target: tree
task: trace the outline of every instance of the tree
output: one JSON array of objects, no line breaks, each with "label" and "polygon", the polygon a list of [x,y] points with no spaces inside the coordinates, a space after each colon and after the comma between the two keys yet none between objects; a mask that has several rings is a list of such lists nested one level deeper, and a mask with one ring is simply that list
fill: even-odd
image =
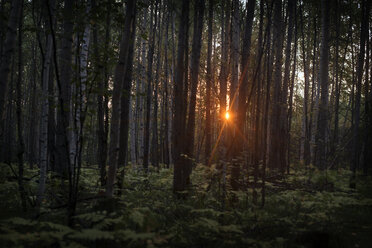
[{"label": "tree", "polygon": [[207,65],[206,88],[206,121],[205,119],[206,126],[205,130],[206,134],[205,149],[205,158],[206,158],[205,162],[208,166],[209,164],[211,148],[211,107],[212,103],[211,102],[211,86],[213,78],[212,71],[212,47],[213,25],[213,6],[214,0],[209,0],[208,11],[208,38],[207,42],[208,46],[207,57]]},{"label": "tree", "polygon": [[127,3],[126,13],[125,17],[123,30],[123,34],[120,45],[120,50],[118,63],[115,69],[114,83],[114,87],[112,101],[112,113],[110,131],[109,158],[108,166],[109,165],[107,182],[106,189],[106,196],[111,197],[113,196],[114,185],[116,176],[116,172],[118,165],[119,138],[120,132],[120,100],[123,87],[124,84],[123,81],[126,76],[127,68],[133,66],[129,59],[130,48],[132,41],[133,36],[131,34],[135,32],[135,18],[136,0],[129,0]]},{"label": "tree", "polygon": [[1,61],[0,68],[0,141],[2,141],[4,133],[4,129],[3,125],[4,121],[6,95],[8,86],[9,75],[11,67],[11,60],[13,55],[16,42],[15,42],[17,34],[17,29],[20,18],[22,5],[24,0],[16,0],[12,1],[9,19],[8,22],[7,29],[5,37],[5,41],[2,47]]},{"label": "tree", "polygon": [[368,33],[369,19],[369,13],[370,9],[369,7],[370,1],[363,0],[361,9],[362,13],[360,37],[360,49],[358,57],[357,71],[356,74],[357,74],[356,91],[354,111],[353,136],[353,159],[351,167],[352,175],[350,183],[350,187],[355,188],[355,184],[356,170],[359,166],[360,158],[360,132],[359,128],[360,120],[360,110],[361,100],[362,82],[363,70],[365,53],[365,49],[366,37]]},{"label": "tree", "polygon": [[185,107],[183,101],[184,94],[186,94],[184,88],[185,58],[185,52],[187,40],[187,30],[189,10],[189,2],[186,0],[182,0],[182,9],[180,17],[180,24],[178,32],[179,33],[178,37],[177,58],[176,66],[175,70],[174,91],[174,103],[173,130],[172,136],[173,146],[173,159],[174,163],[173,186],[173,191],[176,193],[185,190],[186,186],[184,167],[184,158],[182,155],[183,145],[183,141],[185,136],[184,132],[183,117]]},{"label": "tree", "polygon": [[329,1],[321,0],[321,47],[320,56],[319,79],[319,84],[321,88],[321,97],[319,107],[318,118],[317,122],[316,145],[315,157],[316,165],[322,170],[326,169],[327,164],[326,155],[326,132],[328,124],[328,74],[329,56],[328,58],[329,50],[329,22],[330,5]]},{"label": "tree", "polygon": [[194,23],[194,31],[192,45],[191,63],[190,76],[190,81],[191,91],[190,95],[188,120],[186,130],[186,140],[184,153],[189,159],[185,167],[186,184],[189,184],[192,167],[192,160],[189,160],[193,157],[194,147],[195,119],[196,96],[197,92],[200,62],[200,56],[201,44],[203,25],[203,21],[205,4],[204,0],[200,0],[195,4]]}]

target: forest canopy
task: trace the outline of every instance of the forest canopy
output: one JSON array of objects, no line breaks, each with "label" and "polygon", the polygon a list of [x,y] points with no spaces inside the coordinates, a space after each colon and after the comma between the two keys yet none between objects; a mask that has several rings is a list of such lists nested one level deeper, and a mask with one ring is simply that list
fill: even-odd
[{"label": "forest canopy", "polygon": [[0,247],[227,247],[369,247],[372,240],[372,50],[371,0],[65,0],[0,0]]}]

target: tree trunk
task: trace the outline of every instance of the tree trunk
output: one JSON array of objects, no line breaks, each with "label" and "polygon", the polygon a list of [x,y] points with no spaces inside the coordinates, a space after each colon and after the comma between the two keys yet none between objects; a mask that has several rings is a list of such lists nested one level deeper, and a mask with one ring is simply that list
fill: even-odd
[{"label": "tree trunk", "polygon": [[[106,93],[107,89],[106,85],[108,80],[107,70],[108,66],[108,47],[110,43],[111,19],[110,13],[111,5],[109,1],[107,9],[106,21],[105,30],[105,41],[103,57],[103,65],[99,64],[100,63],[98,55],[98,34],[97,25],[93,25],[93,39],[95,51],[97,69],[101,71],[98,74],[102,76],[97,79],[99,80],[98,85],[97,103],[98,103],[97,113],[98,131],[98,144],[97,155],[98,165],[100,169],[100,178],[101,186],[104,186],[106,183],[106,172],[107,150],[107,139],[108,131],[105,124],[105,109],[107,106],[105,99],[107,98]],[[93,0],[92,5],[93,9],[99,8]],[[103,70],[99,69],[102,65]]]},{"label": "tree trunk", "polygon": [[[243,155],[239,153],[244,151],[245,140],[244,133],[244,128],[246,120],[246,114],[247,106],[246,104],[248,88],[249,80],[249,75],[248,71],[250,67],[250,60],[249,62],[250,53],[252,30],[253,20],[255,8],[255,0],[248,0],[246,4],[246,9],[247,13],[245,23],[246,21],[244,32],[242,51],[241,64],[242,71],[240,77],[240,84],[237,88],[238,94],[238,101],[236,122],[238,139],[235,141],[237,148],[236,153],[238,156]],[[237,180],[240,173],[240,169],[239,164],[234,164],[232,170],[232,174],[231,185],[234,191],[238,189],[238,184]]]},{"label": "tree trunk", "polygon": [[[47,170],[48,162],[48,156],[49,116],[49,100],[50,102],[49,93],[50,93],[49,89],[51,68],[52,58],[52,52],[53,44],[52,35],[48,33],[46,44],[45,56],[44,59],[43,64],[42,83],[41,81],[42,89],[42,102],[41,117],[40,150],[40,160],[39,164],[40,172],[40,176],[37,195],[36,205],[39,209],[41,205],[44,198],[44,194],[46,185]],[[53,0],[48,0],[48,13],[54,13],[54,6],[55,4]],[[47,25],[49,31],[51,27]],[[49,24],[53,21],[49,20]],[[53,14],[49,15],[52,16]]]},{"label": "tree trunk", "polygon": [[[1,145],[3,140],[4,134],[4,129],[5,107],[6,97],[8,85],[8,79],[10,71],[11,64],[11,59],[13,55],[16,42],[15,42],[17,34],[17,29],[20,18],[21,10],[23,4],[23,0],[15,0],[11,2],[11,7],[5,39],[1,56],[0,73],[0,143]],[[2,150],[1,146],[0,150]]]},{"label": "tree trunk", "polygon": [[174,164],[173,187],[174,194],[184,190],[186,186],[184,178],[184,158],[181,153],[185,135],[184,132],[184,127],[182,127],[184,110],[183,97],[185,93],[184,89],[185,55],[185,51],[187,44],[187,30],[189,10],[189,0],[182,0],[182,9],[180,17],[180,22],[178,40],[177,55],[177,59],[175,71],[174,90],[174,110],[172,139],[173,143],[173,155]]},{"label": "tree trunk", "polygon": [[286,55],[285,60],[284,76],[283,83],[283,87],[281,99],[280,123],[281,144],[279,152],[281,153],[282,171],[288,168],[288,162],[287,158],[288,148],[288,142],[287,144],[289,134],[288,131],[288,89],[290,81],[290,73],[291,51],[294,22],[294,10],[296,6],[296,0],[288,0],[287,10],[288,16],[287,40],[285,52]]},{"label": "tree trunk", "polygon": [[60,76],[59,97],[63,103],[63,106],[59,106],[57,113],[56,142],[56,172],[63,176],[66,176],[71,168],[69,168],[70,162],[68,144],[73,132],[72,127],[69,127],[70,123],[71,85],[71,81],[72,69],[71,65],[72,61],[73,28],[74,27],[72,15],[73,11],[74,0],[65,0],[63,13],[64,13],[63,33],[62,38],[62,46],[60,52]]},{"label": "tree trunk", "polygon": [[275,58],[274,76],[273,95],[272,109],[270,125],[270,139],[269,162],[269,167],[273,169],[278,169],[282,174],[285,169],[284,157],[285,159],[285,154],[282,154],[280,150],[281,131],[278,131],[277,129],[280,123],[281,108],[280,107],[280,97],[282,93],[282,69],[281,71],[283,53],[282,49],[283,43],[283,34],[282,7],[282,0],[278,0],[274,2],[274,10],[273,33],[275,38],[274,41],[273,46]]},{"label": "tree trunk", "polygon": [[316,145],[315,157],[316,165],[322,170],[326,169],[327,164],[326,149],[326,130],[328,126],[328,64],[329,60],[328,56],[329,52],[329,22],[330,2],[326,0],[322,0],[321,3],[322,18],[321,19],[321,48],[320,55],[319,78],[319,84],[321,88],[321,94],[317,124]]},{"label": "tree trunk", "polygon": [[198,83],[199,72],[200,62],[201,38],[202,38],[203,22],[205,4],[205,0],[200,0],[195,4],[194,27],[194,31],[192,45],[191,63],[190,74],[190,85],[191,89],[189,105],[189,112],[186,133],[185,149],[185,153],[188,157],[188,161],[185,169],[186,185],[190,183],[190,177],[192,169],[192,161],[194,149],[195,122],[195,116],[196,98]]},{"label": "tree trunk", "polygon": [[213,77],[212,70],[212,47],[213,25],[213,14],[214,0],[209,0],[208,17],[208,39],[207,43],[208,48],[207,55],[207,64],[206,87],[206,121],[205,119],[206,127],[205,156],[205,163],[208,167],[210,165],[211,141],[212,136],[211,127],[211,104],[212,106],[211,97],[211,90]]},{"label": "tree trunk", "polygon": [[[157,13],[154,13],[153,6],[152,4],[151,6],[150,27],[150,31],[149,48],[147,56],[147,80],[146,103],[146,112],[145,119],[144,142],[144,160],[143,167],[147,173],[149,165],[150,133],[150,124],[151,106],[152,86],[153,74],[152,76],[153,64],[154,47],[155,39],[155,34],[156,24],[157,23],[153,24],[153,19],[155,14],[155,21],[156,19]],[[155,4],[157,9],[157,0]]]},{"label": "tree trunk", "polygon": [[23,130],[22,107],[22,96],[23,68],[23,52],[22,45],[23,39],[22,41],[23,29],[22,31],[23,23],[23,1],[21,4],[21,9],[18,31],[18,75],[16,88],[17,92],[16,110],[17,116],[17,123],[18,145],[18,150],[17,154],[18,162],[18,184],[22,208],[25,212],[27,208],[26,201],[26,193],[24,188],[23,177],[24,168],[23,157],[25,149],[23,134]]},{"label": "tree trunk", "polygon": [[132,66],[128,61],[131,39],[132,35],[127,35],[133,32],[135,17],[136,0],[131,0],[127,2],[126,11],[126,17],[125,15],[123,34],[120,46],[119,60],[115,70],[114,81],[114,87],[112,101],[112,114],[110,130],[109,160],[108,163],[109,168],[106,189],[106,197],[112,197],[113,193],[116,174],[118,163],[119,142],[120,128],[120,104],[121,94],[123,87],[123,82],[126,72],[126,67]]},{"label": "tree trunk", "polygon": [[306,49],[304,32],[305,32],[303,16],[303,6],[300,7],[302,7],[300,13],[301,26],[302,42],[302,54],[305,86],[304,89],[304,100],[303,107],[302,130],[302,139],[301,146],[302,144],[301,151],[302,149],[301,155],[303,159],[306,166],[310,164],[310,145],[309,126],[309,122],[308,118],[309,116],[308,112],[309,108],[309,102],[308,104],[309,98],[309,66],[307,60],[305,49]]},{"label": "tree trunk", "polygon": [[351,166],[352,175],[350,183],[350,187],[355,188],[355,183],[356,171],[359,167],[360,157],[360,132],[359,128],[360,118],[360,110],[361,98],[363,70],[365,54],[365,47],[366,35],[368,34],[369,16],[369,7],[370,1],[363,0],[361,9],[362,13],[362,19],[360,37],[360,49],[358,57],[357,72],[356,92],[354,110],[353,140],[353,160]]}]

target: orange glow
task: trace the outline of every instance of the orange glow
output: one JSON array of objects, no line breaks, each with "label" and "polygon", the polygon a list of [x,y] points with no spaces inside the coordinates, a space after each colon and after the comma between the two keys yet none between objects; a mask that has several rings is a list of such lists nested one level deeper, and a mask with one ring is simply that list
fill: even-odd
[{"label": "orange glow", "polygon": [[227,120],[231,117],[230,116],[229,112],[226,112],[225,117],[226,121]]}]

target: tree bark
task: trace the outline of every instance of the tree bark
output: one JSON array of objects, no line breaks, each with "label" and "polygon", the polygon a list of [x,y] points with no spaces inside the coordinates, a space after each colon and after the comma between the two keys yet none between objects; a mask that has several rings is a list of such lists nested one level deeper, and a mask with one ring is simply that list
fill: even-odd
[{"label": "tree bark", "polygon": [[[5,35],[5,41],[3,45],[3,50],[1,55],[0,74],[0,144],[2,144],[4,133],[4,129],[5,107],[6,97],[8,85],[8,79],[11,67],[11,59],[13,55],[16,42],[15,42],[17,34],[17,29],[20,18],[21,11],[23,0],[14,0],[11,4],[10,16],[9,17],[6,34]],[[2,150],[1,146],[0,150]]]},{"label": "tree bark", "polygon": [[[37,195],[36,205],[39,209],[41,205],[44,198],[44,194],[46,185],[47,170],[48,162],[48,151],[49,111],[49,85],[51,69],[52,57],[52,52],[53,44],[52,35],[48,33],[46,44],[45,56],[44,59],[43,64],[42,83],[41,81],[42,89],[42,97],[43,95],[41,114],[41,118],[40,151],[40,160],[39,164],[40,172],[40,176]],[[48,4],[49,12],[54,14],[54,5],[55,5],[53,0],[48,0]],[[48,23],[53,23],[50,19]],[[50,29],[49,25],[46,26]]]},{"label": "tree bark", "polygon": [[123,87],[123,82],[127,66],[132,66],[128,61],[130,47],[131,37],[130,33],[135,31],[133,29],[135,17],[136,0],[128,0],[126,8],[126,14],[124,22],[123,34],[122,39],[120,45],[119,60],[115,70],[114,81],[114,87],[112,101],[112,114],[110,130],[109,158],[108,164],[109,168],[108,171],[108,175],[106,187],[106,197],[112,197],[113,195],[114,186],[118,164],[119,141],[120,129],[120,102],[121,94]]},{"label": "tree bark", "polygon": [[360,49],[358,57],[357,72],[356,92],[354,110],[353,140],[353,160],[351,166],[352,175],[350,183],[350,187],[355,188],[355,183],[356,171],[359,167],[360,159],[360,132],[359,128],[360,120],[360,110],[361,98],[363,70],[365,54],[365,47],[366,35],[368,34],[369,16],[369,7],[370,1],[363,0],[361,9],[362,13],[361,29],[360,34]]},{"label": "tree bark", "polygon": [[[147,80],[146,103],[146,112],[145,119],[144,142],[144,158],[143,167],[147,173],[149,165],[150,145],[150,126],[151,106],[152,86],[153,74],[152,76],[153,64],[154,47],[155,39],[155,34],[156,24],[157,23],[153,24],[153,19],[155,14],[155,22],[157,19],[157,13],[154,14],[153,5],[151,5],[150,28],[150,33],[149,48],[147,56]],[[157,9],[157,0],[155,4]]]},{"label": "tree bark", "polygon": [[187,30],[189,10],[189,0],[182,0],[182,9],[180,17],[180,24],[178,32],[179,33],[178,37],[177,58],[176,66],[175,70],[174,91],[174,110],[172,139],[173,143],[173,157],[174,163],[173,186],[173,190],[176,194],[181,191],[184,191],[186,186],[184,178],[185,178],[184,171],[184,158],[181,153],[185,135],[184,133],[183,120],[184,111],[183,96],[185,93],[184,88],[185,54],[185,50],[188,42],[187,37]]},{"label": "tree bark", "polygon": [[212,106],[211,97],[211,87],[213,79],[212,68],[212,47],[213,25],[213,14],[214,0],[209,0],[208,13],[208,38],[207,42],[208,46],[207,57],[207,64],[206,87],[206,121],[205,119],[206,127],[205,156],[205,164],[209,166],[210,162],[211,144],[212,133],[211,130],[211,104]]},{"label": "tree bark", "polygon": [[20,17],[18,28],[18,75],[16,87],[17,93],[16,110],[17,118],[18,150],[17,154],[18,162],[18,184],[22,207],[23,211],[27,211],[26,198],[26,193],[24,187],[23,179],[24,169],[24,161],[23,157],[25,149],[24,139],[23,134],[23,129],[22,106],[22,96],[23,68],[23,50],[22,46],[23,38],[22,40],[23,32],[23,1],[21,4],[21,9],[19,19]]},{"label": "tree bark", "polygon": [[204,0],[200,0],[195,4],[194,27],[194,31],[192,45],[191,63],[190,74],[190,83],[191,89],[189,105],[189,112],[186,133],[185,149],[185,153],[188,157],[188,161],[185,168],[186,184],[190,184],[190,177],[192,169],[192,161],[194,149],[195,122],[195,116],[196,98],[198,83],[200,60],[201,41],[202,37],[205,2]]},{"label": "tree bark", "polygon": [[319,110],[317,123],[316,146],[315,157],[316,165],[322,170],[326,169],[327,164],[326,149],[327,142],[326,141],[326,132],[328,125],[328,64],[329,60],[328,56],[329,52],[329,24],[330,2],[326,0],[322,0],[321,3],[321,47],[320,55],[319,78],[319,84],[321,88],[321,97],[319,106]]}]

